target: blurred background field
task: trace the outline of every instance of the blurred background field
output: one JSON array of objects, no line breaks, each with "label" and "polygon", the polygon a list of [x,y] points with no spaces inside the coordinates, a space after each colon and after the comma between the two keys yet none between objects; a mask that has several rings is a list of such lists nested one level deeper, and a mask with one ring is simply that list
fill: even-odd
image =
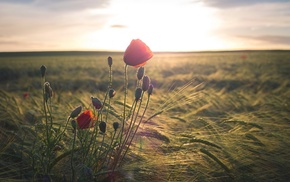
[{"label": "blurred background field", "polygon": [[[156,53],[152,59],[145,65],[145,74],[149,76],[155,88],[146,119],[153,115],[159,115],[142,126],[125,163],[122,167],[120,179],[126,181],[189,181],[286,181],[290,176],[290,73],[290,51],[238,51],[234,52],[169,53]],[[122,53],[106,52],[41,52],[37,53],[0,53],[0,62],[0,180],[7,179],[24,180],[22,171],[26,164],[19,157],[20,153],[16,150],[18,139],[24,136],[22,127],[28,124],[33,125],[42,115],[41,106],[42,88],[39,67],[45,64],[47,68],[47,79],[54,91],[53,110],[55,120],[62,124],[73,108],[81,104],[88,108],[90,101],[90,96],[102,97],[107,89],[108,79],[108,72],[107,57],[111,56],[113,60],[113,86],[117,92],[117,96],[112,104],[118,105],[122,100],[123,86],[123,74],[124,64],[122,60]],[[134,89],[136,82],[131,80],[135,78],[136,68],[130,67],[128,71],[130,92]],[[14,156],[15,160],[10,159]]]}]

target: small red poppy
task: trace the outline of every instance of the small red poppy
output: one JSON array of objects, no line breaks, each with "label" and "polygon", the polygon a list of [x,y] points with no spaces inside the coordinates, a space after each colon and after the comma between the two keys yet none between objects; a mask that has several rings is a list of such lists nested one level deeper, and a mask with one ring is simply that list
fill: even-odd
[{"label": "small red poppy", "polygon": [[26,99],[29,97],[29,93],[25,92],[27,93],[23,93],[23,98]]},{"label": "small red poppy", "polygon": [[92,111],[88,110],[85,110],[84,112],[80,114],[77,118],[77,122],[80,129],[85,129],[90,128],[94,126],[93,118],[94,118]]},{"label": "small red poppy", "polygon": [[147,60],[148,61],[151,57],[152,59],[153,54],[149,47],[143,42],[139,39],[133,39],[130,44],[125,51],[123,59],[126,64],[131,66],[138,67],[145,65]]}]

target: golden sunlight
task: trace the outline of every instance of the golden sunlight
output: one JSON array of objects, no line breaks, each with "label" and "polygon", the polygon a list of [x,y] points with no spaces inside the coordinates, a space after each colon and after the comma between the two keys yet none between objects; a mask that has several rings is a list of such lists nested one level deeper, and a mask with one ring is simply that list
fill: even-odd
[{"label": "golden sunlight", "polygon": [[[84,46],[89,49],[99,49],[97,46],[99,42],[102,42],[102,48],[113,50],[123,50],[131,39],[140,38],[149,45],[153,51],[182,51],[203,50],[218,49],[223,45],[220,45],[218,40],[212,35],[214,29],[218,27],[218,21],[213,17],[214,10],[205,7],[201,4],[185,3],[186,2],[181,3],[177,1],[172,2],[158,1],[147,1],[143,2],[128,0],[126,1],[115,1],[108,11],[103,13],[111,14],[112,15],[106,25],[101,30],[84,35]],[[90,12],[94,13],[101,13],[97,10]]]}]

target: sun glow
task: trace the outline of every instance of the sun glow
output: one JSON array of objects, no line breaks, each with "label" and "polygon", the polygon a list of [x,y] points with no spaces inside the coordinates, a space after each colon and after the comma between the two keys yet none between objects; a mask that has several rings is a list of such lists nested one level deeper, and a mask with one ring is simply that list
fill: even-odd
[{"label": "sun glow", "polygon": [[[86,43],[86,47],[90,49],[98,49],[99,42],[102,42],[102,48],[114,50],[123,50],[130,41],[135,38],[139,38],[148,44],[153,51],[185,51],[211,49],[218,49],[220,45],[218,40],[212,36],[213,30],[218,26],[218,22],[214,17],[214,11],[199,4],[180,1],[169,2],[160,0],[160,1],[149,0],[147,1],[136,1],[129,0],[125,1],[113,1],[112,5],[108,11],[103,13],[111,14],[111,15],[106,24],[101,30],[87,34],[84,38]],[[97,14],[102,11],[90,11]]]}]

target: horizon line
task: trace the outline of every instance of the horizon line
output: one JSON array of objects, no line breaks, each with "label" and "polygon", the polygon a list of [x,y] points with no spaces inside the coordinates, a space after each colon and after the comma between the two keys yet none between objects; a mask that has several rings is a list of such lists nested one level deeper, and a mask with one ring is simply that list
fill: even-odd
[{"label": "horizon line", "polygon": [[[37,50],[35,51],[0,51],[0,54],[4,54],[9,53],[7,54],[18,53],[52,53],[54,52],[59,53],[63,52],[64,53],[109,53],[107,52],[114,53],[122,53],[125,51],[107,50],[41,50]],[[154,53],[199,53],[216,52],[243,52],[247,51],[251,52],[262,51],[290,51],[290,49],[236,49],[234,50],[203,50],[193,51],[195,50],[189,51],[151,51]]]}]

